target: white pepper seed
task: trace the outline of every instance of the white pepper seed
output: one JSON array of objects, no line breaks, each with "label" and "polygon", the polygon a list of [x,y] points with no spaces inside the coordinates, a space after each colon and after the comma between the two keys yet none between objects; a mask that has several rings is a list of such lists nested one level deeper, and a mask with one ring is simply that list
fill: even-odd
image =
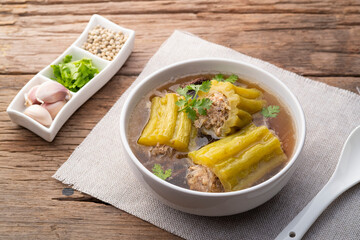
[{"label": "white pepper seed", "polygon": [[124,44],[127,38],[122,32],[116,32],[109,29],[104,28],[98,25],[90,31],[89,31],[87,39],[82,45],[82,48],[97,56],[110,61],[113,60]]}]

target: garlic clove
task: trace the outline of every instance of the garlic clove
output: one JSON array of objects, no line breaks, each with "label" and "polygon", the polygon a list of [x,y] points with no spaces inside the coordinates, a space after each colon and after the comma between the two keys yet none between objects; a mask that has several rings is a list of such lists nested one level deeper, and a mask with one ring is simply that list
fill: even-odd
[{"label": "garlic clove", "polygon": [[44,103],[52,103],[65,100],[69,100],[71,96],[69,90],[59,83],[54,81],[47,81],[40,85],[36,92],[36,97],[39,102]]},{"label": "garlic clove", "polygon": [[59,101],[54,103],[45,103],[41,106],[44,108],[49,112],[52,118],[53,119],[54,119],[63,106],[67,103],[66,102],[64,99],[63,101]]},{"label": "garlic clove", "polygon": [[46,109],[39,105],[32,105],[25,109],[24,114],[28,116],[37,121],[43,125],[47,127],[51,125],[52,121],[51,115],[50,114]]},{"label": "garlic clove", "polygon": [[40,104],[40,103],[36,98],[36,92],[38,88],[41,85],[37,85],[33,87],[26,93],[25,92],[24,98],[25,96],[25,106],[29,106],[35,104]]}]

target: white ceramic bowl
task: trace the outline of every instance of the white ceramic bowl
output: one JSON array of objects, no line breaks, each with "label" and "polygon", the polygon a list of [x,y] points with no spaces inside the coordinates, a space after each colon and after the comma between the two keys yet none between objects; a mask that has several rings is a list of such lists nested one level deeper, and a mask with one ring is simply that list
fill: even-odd
[{"label": "white ceramic bowl", "polygon": [[[221,216],[237,214],[254,208],[266,202],[281,190],[288,181],[296,169],[296,160],[303,146],[305,138],[305,118],[301,107],[297,99],[291,92],[279,79],[259,68],[243,62],[220,59],[195,59],[174,64],[159,70],[147,77],[132,90],[123,107],[120,119],[121,140],[125,151],[128,155],[128,162],[137,178],[141,181],[154,196],[167,205],[181,211],[193,214],[208,216]],[[264,182],[255,186],[239,191],[220,193],[207,193],[195,191],[179,187],[160,179],[144,167],[133,153],[128,142],[127,137],[129,118],[134,108],[145,94],[153,89],[172,79],[188,75],[202,74],[200,73],[222,73],[235,74],[242,78],[258,84],[265,89],[273,93],[285,104],[291,115],[294,121],[296,136],[296,142],[293,154],[287,165],[276,175]]]}]

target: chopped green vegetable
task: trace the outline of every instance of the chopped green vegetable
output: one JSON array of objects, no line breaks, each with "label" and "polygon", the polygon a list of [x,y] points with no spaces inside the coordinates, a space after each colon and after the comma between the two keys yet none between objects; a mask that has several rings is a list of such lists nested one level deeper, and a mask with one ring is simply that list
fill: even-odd
[{"label": "chopped green vegetable", "polygon": [[[188,118],[194,121],[197,117],[197,112],[201,115],[206,115],[207,113],[207,109],[210,109],[212,102],[211,100],[207,98],[197,99],[198,93],[200,91],[207,92],[210,90],[211,86],[211,82],[209,81],[205,81],[200,85],[190,84],[183,88],[179,88],[177,89],[177,93],[182,96],[186,98],[185,99],[181,99],[176,102],[176,105],[180,107],[180,111],[185,111],[187,114]],[[190,94],[189,91],[193,91],[196,93],[194,94]]]},{"label": "chopped green vegetable", "polygon": [[223,74],[218,74],[212,79],[220,82],[229,82],[233,84],[238,80],[238,76],[234,74],[231,75],[227,78],[225,80]]},{"label": "chopped green vegetable", "polygon": [[280,111],[280,107],[275,105],[271,105],[267,107],[264,107],[261,111],[261,113],[264,117],[269,118],[273,118],[277,116],[277,115]]},{"label": "chopped green vegetable", "polygon": [[165,180],[170,177],[172,173],[172,169],[167,169],[164,173],[164,170],[163,170],[161,165],[159,164],[154,164],[154,168],[153,166],[152,170],[154,174],[155,175],[160,178],[164,180]]},{"label": "chopped green vegetable", "polygon": [[63,60],[64,63],[68,63],[71,62],[72,56],[70,55],[66,55],[64,59]]},{"label": "chopped green vegetable", "polygon": [[54,80],[58,81],[60,83],[68,89],[73,92],[77,92],[79,90],[96,75],[100,71],[92,64],[92,60],[88,58],[83,58],[80,60],[71,62],[72,56],[70,55],[66,55],[62,62],[57,65],[50,65],[53,69],[54,74],[55,78]]}]

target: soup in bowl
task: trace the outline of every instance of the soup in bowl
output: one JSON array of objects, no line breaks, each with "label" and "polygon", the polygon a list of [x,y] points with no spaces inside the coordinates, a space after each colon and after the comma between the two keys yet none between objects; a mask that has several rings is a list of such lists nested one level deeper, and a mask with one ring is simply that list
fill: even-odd
[{"label": "soup in bowl", "polygon": [[127,159],[134,173],[155,197],[164,203],[176,209],[197,215],[216,216],[230,215],[246,211],[262,204],[278,193],[291,177],[296,167],[296,160],[302,148],[305,137],[305,124],[304,115],[296,98],[282,82],[270,74],[254,66],[241,62],[222,59],[195,59],[171,65],[156,72],[147,77],[131,91],[122,110],[120,123],[122,143],[125,151],[128,155]]}]

